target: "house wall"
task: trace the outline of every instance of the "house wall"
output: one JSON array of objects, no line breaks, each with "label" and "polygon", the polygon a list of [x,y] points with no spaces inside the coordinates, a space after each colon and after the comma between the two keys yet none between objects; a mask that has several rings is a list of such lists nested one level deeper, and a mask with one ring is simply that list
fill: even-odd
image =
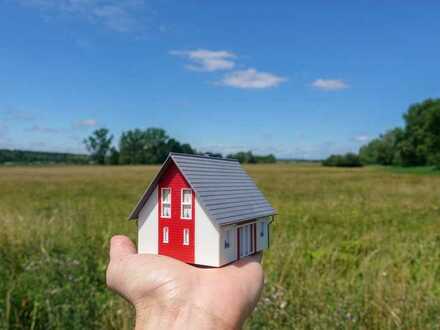
[{"label": "house wall", "polygon": [[[222,265],[230,263],[237,260],[237,225],[229,225],[227,226],[223,226],[221,231],[220,246],[220,264]],[[230,243],[228,248],[225,247],[226,234],[227,230],[231,231],[229,236],[230,240],[229,243]]]},{"label": "house wall", "polygon": [[196,219],[195,226],[195,264],[198,264],[216,267],[221,266],[220,259],[220,227],[213,222],[208,216],[206,212],[196,196],[195,201],[195,215]]},{"label": "house wall", "polygon": [[140,212],[138,220],[138,253],[145,253],[158,254],[158,218],[157,187]]},{"label": "house wall", "polygon": [[[228,226],[222,226],[220,232],[220,265],[224,265],[233,262],[237,260],[237,254],[238,250],[237,229],[240,225],[230,225]],[[256,252],[264,250],[269,247],[269,218],[265,217],[264,218],[260,218],[255,221],[256,225]],[[226,231],[230,229],[230,243],[229,248],[225,248]],[[261,236],[261,227],[262,223],[266,229],[263,233],[265,235]]]},{"label": "house wall", "polygon": [[[258,219],[257,224],[257,251],[260,251],[268,248],[269,246],[269,220],[266,216],[265,218],[262,218]],[[263,236],[261,236],[261,225],[265,226],[265,228],[263,231]]]},{"label": "house wall", "polygon": [[[169,256],[178,259],[187,263],[194,263],[195,241],[195,224],[200,221],[195,213],[195,195],[192,190],[192,215],[191,219],[183,219],[181,216],[181,207],[182,189],[190,189],[190,186],[175,164],[173,163],[168,168],[161,178],[158,183],[158,191],[156,195],[158,199],[158,213],[159,231],[158,235],[159,241],[159,254]],[[171,217],[167,218],[161,216],[161,188],[171,188]],[[189,244],[184,246],[183,233],[185,229],[189,230]],[[163,228],[168,227],[168,243],[164,242],[163,237]]]}]

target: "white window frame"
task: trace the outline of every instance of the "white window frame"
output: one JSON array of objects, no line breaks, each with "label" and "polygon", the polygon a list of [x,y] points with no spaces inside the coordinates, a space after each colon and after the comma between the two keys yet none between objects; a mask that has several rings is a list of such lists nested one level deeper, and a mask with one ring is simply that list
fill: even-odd
[{"label": "white window frame", "polygon": [[166,243],[165,244],[169,243],[169,228],[170,227],[166,226],[164,228],[163,226],[162,239],[162,243]]},{"label": "white window frame", "polygon": [[188,228],[184,228],[183,231],[183,245],[188,246],[190,245],[190,230]]},{"label": "white window frame", "polygon": [[[190,220],[192,219],[192,212],[193,208],[192,201],[192,189],[188,188],[183,188],[181,191],[181,219]],[[185,191],[190,192],[191,196],[190,203],[184,202],[184,193]],[[188,217],[184,217],[184,206],[190,206],[190,216]]]},{"label": "white window frame", "polygon": [[[170,219],[172,214],[172,196],[172,192],[171,188],[167,187],[163,187],[165,188],[161,188],[161,217]],[[165,190],[169,190],[169,203],[164,203],[164,192]],[[165,216],[163,210],[164,212],[164,204],[169,205],[169,216]]]}]

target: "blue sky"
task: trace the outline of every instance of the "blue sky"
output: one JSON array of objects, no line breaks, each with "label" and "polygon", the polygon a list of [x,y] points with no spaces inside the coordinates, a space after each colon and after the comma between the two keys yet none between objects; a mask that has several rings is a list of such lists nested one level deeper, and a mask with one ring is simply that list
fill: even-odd
[{"label": "blue sky", "polygon": [[440,1],[264,1],[30,0],[0,0],[1,11],[0,30],[0,148],[85,152],[81,140],[96,128],[107,127],[114,133],[116,141],[122,131],[133,128],[162,127],[172,136],[201,150],[228,152],[251,150],[257,153],[274,153],[279,157],[322,158],[331,153],[356,150],[364,143],[386,130],[402,124],[402,114],[411,103],[440,95]]}]

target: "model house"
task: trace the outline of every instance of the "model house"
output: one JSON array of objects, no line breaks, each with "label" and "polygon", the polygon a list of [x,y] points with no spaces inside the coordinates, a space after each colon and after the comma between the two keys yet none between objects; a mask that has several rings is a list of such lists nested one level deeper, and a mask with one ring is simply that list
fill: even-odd
[{"label": "model house", "polygon": [[128,218],[138,220],[138,252],[170,256],[186,263],[219,267],[269,247],[269,225],[276,213],[252,180],[236,160],[193,155],[171,153],[166,160]]}]

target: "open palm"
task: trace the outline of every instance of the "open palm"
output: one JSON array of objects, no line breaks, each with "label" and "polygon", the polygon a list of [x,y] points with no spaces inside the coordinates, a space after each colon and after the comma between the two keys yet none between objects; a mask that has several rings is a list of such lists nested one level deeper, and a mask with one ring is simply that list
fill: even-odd
[{"label": "open palm", "polygon": [[211,328],[222,329],[239,328],[255,307],[263,286],[263,272],[260,263],[260,255],[251,256],[221,268],[202,268],[191,266],[170,257],[145,254],[137,254],[135,246],[127,237],[118,235],[111,238],[110,261],[107,271],[107,285],[134,305],[136,310],[136,329],[161,328]]}]

